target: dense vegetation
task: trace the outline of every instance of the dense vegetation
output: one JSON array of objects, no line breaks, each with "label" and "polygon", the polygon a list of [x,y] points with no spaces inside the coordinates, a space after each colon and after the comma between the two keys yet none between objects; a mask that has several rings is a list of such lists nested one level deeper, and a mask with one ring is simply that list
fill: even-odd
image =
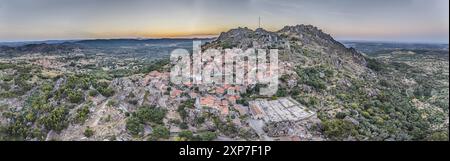
[{"label": "dense vegetation", "polygon": [[318,66],[320,67],[302,68],[297,68],[296,73],[300,76],[299,83],[308,85],[313,87],[318,90],[322,90],[326,88],[327,83],[327,79],[328,79],[333,76],[333,71],[323,66]]},{"label": "dense vegetation", "polygon": [[[158,126],[163,126],[163,120],[166,114],[166,110],[152,106],[141,106],[143,107],[139,107],[137,111],[133,112],[130,117],[127,118],[126,125],[127,130],[133,135],[140,135],[140,133],[144,131],[144,126],[151,126],[155,128],[158,127],[160,131],[163,128]],[[158,137],[156,138],[160,138],[158,133]],[[161,134],[165,133],[163,132],[164,133],[159,133]]]},{"label": "dense vegetation", "polygon": [[[98,79],[91,75],[81,74],[71,74],[63,75],[53,78],[49,78],[43,77],[41,82],[31,82],[32,76],[37,74],[40,69],[26,65],[7,65],[1,64],[0,66],[3,70],[14,66],[17,74],[8,78],[1,77],[4,83],[6,79],[8,86],[11,84],[17,84],[19,88],[17,88],[13,91],[4,92],[0,94],[1,97],[25,97],[24,107],[18,111],[6,111],[2,113],[2,117],[10,119],[9,123],[1,127],[0,133],[1,139],[12,140],[20,140],[31,139],[44,140],[47,133],[51,131],[59,133],[71,123],[78,124],[82,124],[88,117],[89,113],[89,109],[92,105],[92,101],[86,101],[86,96],[92,87],[96,87],[102,91],[105,96],[111,96],[114,91],[110,88],[108,88],[109,84],[105,82],[99,83]],[[76,111],[72,118],[69,114],[69,111],[79,104],[83,104]],[[88,96],[95,96],[93,93]],[[32,89],[33,86],[37,88]]]},{"label": "dense vegetation", "polygon": [[[334,115],[330,115],[328,111],[333,109],[326,108],[318,110],[318,116],[323,122],[323,131],[326,136],[331,139],[338,140],[346,139],[352,137],[358,140],[435,140],[444,136],[448,136],[448,132],[436,131],[431,128],[433,124],[442,124],[445,119],[445,113],[448,113],[448,104],[443,106],[444,112],[438,112],[427,109],[421,109],[413,105],[412,101],[417,98],[424,101],[431,97],[431,91],[440,90],[437,85],[426,85],[433,82],[433,79],[422,79],[417,69],[399,63],[385,64],[373,59],[369,59],[368,66],[380,74],[381,81],[366,79],[364,81],[353,78],[346,78],[350,81],[351,87],[339,86],[328,91],[337,98],[331,102],[321,102],[329,106],[335,106],[342,107],[340,111]],[[326,75],[321,78],[318,73],[324,70],[320,67],[300,69],[297,71],[304,80],[299,82],[299,84],[306,84],[318,89],[324,89],[323,86],[330,86],[331,81],[327,83],[326,79],[329,72],[322,72]],[[420,81],[420,86],[416,86],[412,94],[407,91],[407,87],[400,84],[401,80],[392,79],[392,75],[400,72],[409,73]],[[294,98],[311,107],[318,102],[305,101],[315,97],[310,94],[306,98],[304,94]],[[391,78],[387,79],[383,77]]]}]

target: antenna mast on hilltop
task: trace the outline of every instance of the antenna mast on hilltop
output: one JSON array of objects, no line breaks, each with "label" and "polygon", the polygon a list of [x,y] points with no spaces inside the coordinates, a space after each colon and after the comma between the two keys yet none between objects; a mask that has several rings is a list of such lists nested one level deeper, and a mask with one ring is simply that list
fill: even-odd
[{"label": "antenna mast on hilltop", "polygon": [[258,28],[261,28],[261,17],[259,15],[258,20]]}]

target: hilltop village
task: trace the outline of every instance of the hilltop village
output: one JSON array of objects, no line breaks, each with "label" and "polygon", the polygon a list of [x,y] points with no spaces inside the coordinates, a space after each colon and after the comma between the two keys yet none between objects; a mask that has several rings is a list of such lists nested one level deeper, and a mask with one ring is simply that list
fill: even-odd
[{"label": "hilltop village", "polygon": [[436,50],[381,50],[365,53],[334,40],[330,35],[311,25],[288,26],[274,32],[261,29],[236,28],[223,33],[217,38],[202,41],[201,49],[278,49],[278,88],[275,94],[269,96],[260,94],[260,89],[268,87],[260,84],[215,84],[173,83],[170,78],[170,72],[175,63],[168,59],[170,51],[179,48],[191,49],[193,40],[95,40],[47,44],[31,44],[19,46],[0,46],[0,140],[64,140],[145,141],[149,140],[204,141],[252,140],[279,141],[344,140],[448,140],[448,48]]}]

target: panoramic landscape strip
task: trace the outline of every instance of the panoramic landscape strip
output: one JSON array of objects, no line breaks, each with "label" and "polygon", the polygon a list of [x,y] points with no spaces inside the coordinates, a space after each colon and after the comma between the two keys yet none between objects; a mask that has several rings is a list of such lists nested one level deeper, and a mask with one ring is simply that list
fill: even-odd
[{"label": "panoramic landscape strip", "polygon": [[[399,0],[393,1],[345,0],[339,1],[249,0],[233,1],[173,0],[169,1],[147,0],[118,1],[20,0],[14,1],[0,0],[0,141],[7,141],[448,141],[449,115],[449,89],[448,0]],[[281,150],[268,146],[246,148],[257,156]],[[198,149],[207,157],[215,154],[211,149]],[[187,147],[183,153],[190,154]]]}]

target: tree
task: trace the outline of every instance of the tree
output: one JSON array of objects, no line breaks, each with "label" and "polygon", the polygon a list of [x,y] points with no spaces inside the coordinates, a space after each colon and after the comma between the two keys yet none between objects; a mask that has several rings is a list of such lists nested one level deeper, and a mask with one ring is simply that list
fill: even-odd
[{"label": "tree", "polygon": [[179,125],[180,128],[183,129],[188,129],[188,126],[186,122],[181,122]]},{"label": "tree", "polygon": [[177,111],[182,119],[183,120],[185,120],[186,116],[187,118],[187,113],[185,109],[185,106],[182,106],[180,105],[177,110]]},{"label": "tree", "polygon": [[276,96],[279,97],[285,97],[287,94],[287,92],[285,88],[279,87],[276,93]]},{"label": "tree", "polygon": [[191,131],[187,130],[185,130],[181,131],[178,135],[178,137],[182,138],[180,139],[186,141],[188,140],[192,140],[193,136],[193,133]]},{"label": "tree", "polygon": [[200,117],[196,117],[194,121],[195,121],[196,125],[199,125],[204,123],[205,122],[205,118],[202,116],[198,116]]},{"label": "tree", "polygon": [[170,135],[170,131],[165,127],[160,125],[157,125],[157,126],[153,128],[153,131],[152,136],[156,139],[168,139]]},{"label": "tree", "polygon": [[95,87],[99,93],[106,97],[110,97],[113,96],[115,92],[114,89],[110,88],[108,83],[106,82],[97,82],[95,85]]},{"label": "tree", "polygon": [[151,106],[150,107],[146,106],[142,106],[133,114],[143,123],[151,122],[153,123],[162,124],[162,122],[166,114],[166,110],[159,108],[158,108]]}]

